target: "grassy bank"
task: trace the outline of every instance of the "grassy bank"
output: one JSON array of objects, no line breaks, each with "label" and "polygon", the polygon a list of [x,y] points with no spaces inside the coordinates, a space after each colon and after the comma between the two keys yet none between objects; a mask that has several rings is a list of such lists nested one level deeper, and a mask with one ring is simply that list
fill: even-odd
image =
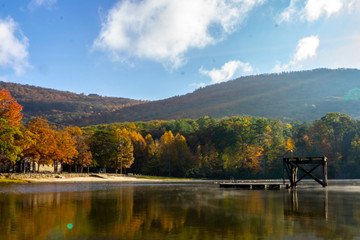
[{"label": "grassy bank", "polygon": [[27,183],[29,182],[25,180],[15,179],[0,179],[0,183]]},{"label": "grassy bank", "polygon": [[161,180],[176,181],[186,181],[191,180],[193,179],[187,178],[177,178],[173,177],[157,176],[153,176],[139,175],[135,175],[137,176],[133,176],[139,179],[157,180]]}]

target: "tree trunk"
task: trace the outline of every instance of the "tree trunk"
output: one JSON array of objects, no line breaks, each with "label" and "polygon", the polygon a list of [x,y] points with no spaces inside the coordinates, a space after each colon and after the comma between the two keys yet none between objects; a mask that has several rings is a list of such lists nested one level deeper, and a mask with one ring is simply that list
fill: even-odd
[{"label": "tree trunk", "polygon": [[89,175],[89,166],[87,166],[87,172]]}]

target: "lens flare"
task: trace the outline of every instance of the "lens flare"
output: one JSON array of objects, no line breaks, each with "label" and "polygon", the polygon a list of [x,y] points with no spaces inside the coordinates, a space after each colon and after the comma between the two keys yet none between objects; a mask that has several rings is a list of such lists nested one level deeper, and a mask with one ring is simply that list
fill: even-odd
[{"label": "lens flare", "polygon": [[346,102],[351,101],[355,101],[360,99],[360,89],[358,88],[354,88],[350,90],[349,90],[347,94],[344,97],[344,101]]}]

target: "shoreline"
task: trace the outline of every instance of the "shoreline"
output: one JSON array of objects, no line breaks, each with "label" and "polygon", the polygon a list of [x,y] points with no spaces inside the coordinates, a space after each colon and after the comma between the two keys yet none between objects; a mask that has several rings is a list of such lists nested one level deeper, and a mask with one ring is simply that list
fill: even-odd
[{"label": "shoreline", "polygon": [[188,181],[191,179],[163,178],[165,177],[148,177],[144,176],[140,177],[132,176],[122,176],[118,174],[108,174],[104,173],[100,174],[80,174],[72,173],[56,174],[52,173],[46,174],[40,173],[33,173],[29,174],[12,174],[0,175],[0,184],[2,179],[7,180],[15,180],[25,181],[29,183],[63,183],[67,182],[70,183],[93,182],[155,182],[178,181]]},{"label": "shoreline", "polygon": [[72,183],[89,182],[145,182],[143,181],[149,182],[147,181],[154,182],[158,182],[163,180],[158,180],[140,179],[133,177],[127,177],[123,176],[115,177],[111,176],[104,178],[88,176],[89,177],[78,177],[58,178],[33,178],[21,179],[27,181],[30,183],[38,183],[45,182],[49,183],[66,182]]}]

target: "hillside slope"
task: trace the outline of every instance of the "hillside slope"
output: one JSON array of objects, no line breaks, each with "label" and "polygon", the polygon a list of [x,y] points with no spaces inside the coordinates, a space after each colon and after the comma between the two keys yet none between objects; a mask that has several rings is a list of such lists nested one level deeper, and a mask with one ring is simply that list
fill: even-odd
[{"label": "hillside slope", "polygon": [[108,112],[88,118],[84,118],[78,123],[84,125],[117,122],[122,121],[135,121],[160,120],[187,118],[198,118],[205,115],[220,118],[225,116],[244,115],[278,118],[286,122],[297,120],[310,122],[323,116],[328,112],[343,112],[354,118],[360,118],[359,100],[360,96],[360,70],[352,69],[339,69],[335,70],[325,69],[314,69],[316,70],[276,74],[268,74],[243,77],[230,81],[205,87],[188,94],[167,99],[122,108],[116,111]]},{"label": "hillside slope", "polygon": [[104,97],[94,94],[87,95],[55,90],[51,89],[5,82],[0,82],[0,89],[7,89],[16,100],[23,106],[24,122],[34,119],[39,116],[48,119],[51,123],[56,124],[72,123],[76,125],[79,120],[105,113],[109,113],[120,109],[124,107],[139,104],[145,102],[131,99],[108,97]]}]

